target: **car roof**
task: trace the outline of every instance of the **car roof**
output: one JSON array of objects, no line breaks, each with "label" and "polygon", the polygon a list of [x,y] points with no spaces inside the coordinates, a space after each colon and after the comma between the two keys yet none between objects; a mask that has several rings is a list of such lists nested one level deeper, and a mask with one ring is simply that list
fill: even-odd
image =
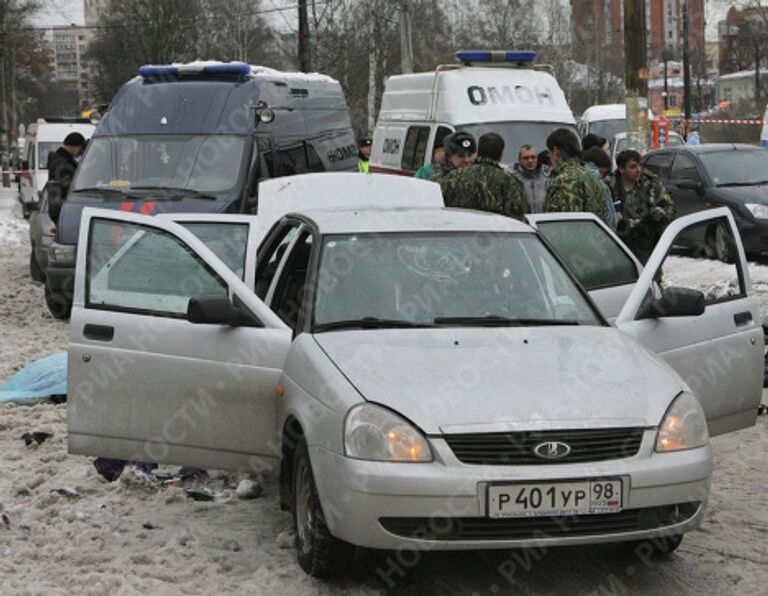
[{"label": "car roof", "polygon": [[452,208],[392,208],[370,207],[352,208],[337,208],[309,209],[294,212],[292,215],[311,220],[322,234],[420,232],[534,232],[531,227],[513,218],[486,212]]}]

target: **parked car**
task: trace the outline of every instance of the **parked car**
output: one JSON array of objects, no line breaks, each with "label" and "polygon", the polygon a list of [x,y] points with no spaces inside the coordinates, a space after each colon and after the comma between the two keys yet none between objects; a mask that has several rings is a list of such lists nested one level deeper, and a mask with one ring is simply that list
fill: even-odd
[{"label": "parked car", "polygon": [[[434,183],[385,175],[324,174],[261,183],[259,216],[194,214],[205,233],[162,216],[89,208],[83,211],[71,327],[69,362],[68,440],[71,453],[219,468],[280,469],[281,504],[293,513],[299,564],[313,576],[340,572],[350,563],[354,548],[485,549],[648,540],[650,550],[667,555],[703,520],[713,462],[708,436],[753,425],[762,393],[763,359],[761,319],[732,215],[725,208],[681,217],[669,226],[611,326],[551,243],[524,223],[494,214],[443,208],[439,187]],[[716,301],[695,290],[659,286],[654,280],[676,238],[688,228],[715,222],[728,226],[738,249],[739,289]],[[559,229],[590,220],[565,218],[538,222]],[[720,373],[702,383],[701,366],[710,361]],[[229,248],[210,246],[211,239],[237,238]],[[232,270],[233,262],[254,273],[253,278]],[[583,259],[605,259],[590,247]]]},{"label": "parked car", "polygon": [[[749,257],[756,257],[768,250],[768,151],[760,147],[743,144],[705,144],[674,147],[655,151],[644,156],[642,160],[643,166],[660,176],[675,203],[679,215],[694,213],[706,209],[723,206],[730,209],[740,233],[744,247]],[[736,257],[736,247],[723,226],[713,225],[695,236],[681,238],[681,245],[713,255],[724,261],[733,261]]]},{"label": "parked car", "polygon": [[27,208],[30,214],[29,221],[30,256],[29,265],[30,275],[35,281],[45,282],[45,275],[48,265],[48,254],[54,242],[56,229],[55,222],[51,219],[48,208],[48,193],[44,187],[38,202],[27,202]]}]

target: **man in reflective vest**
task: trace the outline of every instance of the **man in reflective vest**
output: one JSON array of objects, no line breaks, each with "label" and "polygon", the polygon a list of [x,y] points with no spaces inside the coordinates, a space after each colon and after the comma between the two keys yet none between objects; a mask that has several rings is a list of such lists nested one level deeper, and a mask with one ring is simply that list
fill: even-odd
[{"label": "man in reflective vest", "polygon": [[371,151],[372,140],[368,137],[365,137],[358,140],[358,171],[364,173],[368,173],[369,169],[369,162]]}]

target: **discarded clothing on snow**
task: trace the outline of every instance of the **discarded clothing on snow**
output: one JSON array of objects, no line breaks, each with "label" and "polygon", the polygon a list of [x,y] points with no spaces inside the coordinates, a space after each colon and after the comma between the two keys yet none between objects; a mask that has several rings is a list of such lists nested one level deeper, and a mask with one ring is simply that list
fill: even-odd
[{"label": "discarded clothing on snow", "polygon": [[11,377],[7,382],[0,387],[0,402],[16,402],[23,403],[29,400],[38,400],[50,398],[56,396],[67,395],[67,352],[60,352],[31,363]]},{"label": "discarded clothing on snow", "polygon": [[126,466],[133,466],[151,477],[152,471],[157,468],[157,463],[152,463],[104,458],[98,457],[92,462],[97,472],[108,481],[112,482],[120,478],[123,471]]}]

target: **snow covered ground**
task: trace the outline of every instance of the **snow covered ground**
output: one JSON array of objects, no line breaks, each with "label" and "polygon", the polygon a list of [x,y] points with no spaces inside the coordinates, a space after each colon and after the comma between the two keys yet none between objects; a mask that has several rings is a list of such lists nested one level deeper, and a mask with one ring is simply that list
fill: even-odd
[{"label": "snow covered ground", "polygon": [[[239,475],[210,471],[210,478],[195,482],[218,494],[213,502],[195,502],[179,486],[149,487],[141,475],[129,470],[118,482],[108,483],[97,475],[89,458],[66,454],[66,406],[45,404],[34,406],[0,406],[0,508],[5,515],[0,526],[0,594],[209,594],[213,593],[348,594],[531,594],[554,593],[624,594],[647,593],[708,594],[765,593],[768,576],[768,417],[760,417],[754,428],[713,439],[716,463],[710,506],[702,529],[688,534],[676,554],[667,563],[650,562],[610,546],[459,553],[368,553],[360,558],[351,577],[331,582],[313,580],[300,571],[286,533],[291,525],[289,515],[279,511],[275,480],[263,479],[264,495],[254,500],[241,500],[234,494]],[[27,230],[13,192],[0,192],[0,383],[31,360],[66,348],[67,325],[50,317],[44,303],[42,286],[29,279]],[[673,257],[664,278],[671,283],[704,289],[723,284],[724,268],[687,258]],[[768,266],[753,264],[749,269],[764,314],[768,314]],[[28,446],[19,438],[28,431],[48,431],[54,436],[41,444]]]}]

